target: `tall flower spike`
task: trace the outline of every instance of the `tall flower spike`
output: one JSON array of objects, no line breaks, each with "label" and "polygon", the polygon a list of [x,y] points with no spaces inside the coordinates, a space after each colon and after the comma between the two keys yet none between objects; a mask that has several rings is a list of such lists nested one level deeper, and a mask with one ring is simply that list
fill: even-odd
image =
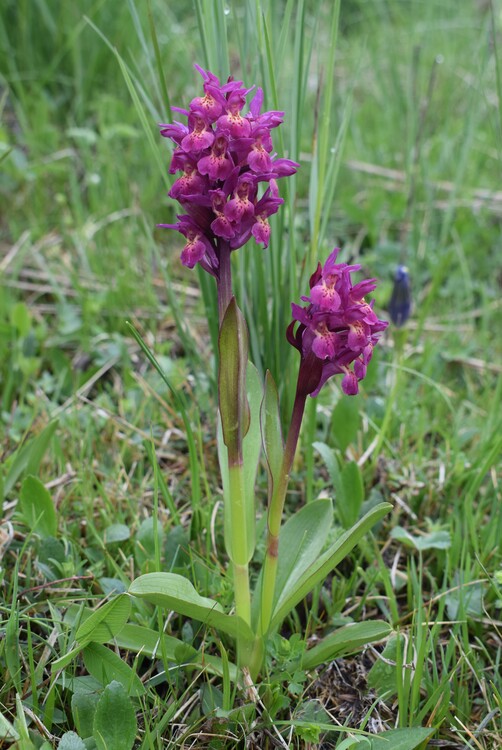
[{"label": "tall flower spike", "polygon": [[350,266],[344,263],[335,263],[339,250],[335,248],[323,266],[319,265],[310,280],[310,296],[305,296],[301,299],[309,305],[305,307],[292,303],[293,320],[288,328],[287,335],[289,342],[299,350],[301,359],[298,387],[303,394],[315,397],[328,379],[337,374],[343,375],[341,386],[346,395],[358,394],[358,383],[366,376],[366,369],[381,332],[388,326],[387,322],[380,320],[374,312],[371,303],[365,302],[365,295],[375,289],[376,281],[372,279],[353,285],[351,274],[361,268],[357,265]]},{"label": "tall flower spike", "polygon": [[174,183],[168,195],[181,203],[184,213],[176,224],[159,224],[162,226],[175,229],[185,236],[187,241],[181,255],[182,264],[192,268],[197,262],[210,273],[218,277],[223,242],[226,247],[225,252],[239,248],[252,237],[266,248],[270,238],[270,227],[268,219],[283,202],[278,193],[276,180],[295,173],[299,165],[289,159],[277,158],[273,150],[271,130],[282,123],[284,113],[275,111],[261,113],[263,90],[257,88],[246,112],[246,97],[256,87],[244,88],[242,82],[230,79],[223,85],[214,74],[195,65],[203,80],[203,95],[193,98],[188,109],[173,107],[174,111],[187,118],[187,125],[179,122],[160,125],[160,134],[176,144],[169,169],[170,174],[182,173]]}]

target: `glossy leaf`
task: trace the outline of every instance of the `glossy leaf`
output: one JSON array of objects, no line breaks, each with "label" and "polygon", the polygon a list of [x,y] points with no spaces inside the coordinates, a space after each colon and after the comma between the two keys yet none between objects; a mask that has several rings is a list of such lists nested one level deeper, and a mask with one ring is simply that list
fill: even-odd
[{"label": "glossy leaf", "polygon": [[25,479],[21,487],[19,508],[21,511],[26,522],[31,530],[43,537],[54,537],[57,533],[57,516],[51,496],[49,492],[41,481],[37,477],[29,475]]},{"label": "glossy leaf", "polygon": [[235,637],[252,640],[254,636],[248,625],[239,617],[225,614],[220,604],[214,600],[200,596],[188,579],[174,573],[151,573],[139,577],[130,586],[129,593],[160,607],[166,608],[202,622],[209,626],[214,627]]},{"label": "glossy leaf", "polygon": [[353,653],[370,643],[381,641],[391,633],[391,627],[385,621],[366,621],[368,622],[355,623],[343,626],[327,636],[317,645],[306,652],[302,660],[302,668],[307,670],[334,659],[342,655]]},{"label": "glossy leaf", "polygon": [[387,503],[381,503],[371,510],[350,529],[344,532],[335,543],[328,548],[303,574],[296,584],[295,590],[285,596],[281,594],[273,615],[271,623],[272,628],[277,627],[291,610],[319,583],[336,567],[378,520],[382,518],[393,507]]},{"label": "glossy leaf", "polygon": [[108,602],[95,611],[81,624],[76,633],[75,638],[82,645],[89,642],[104,643],[110,640],[123,628],[129,617],[131,609],[131,602],[130,597],[126,594],[121,594]]}]

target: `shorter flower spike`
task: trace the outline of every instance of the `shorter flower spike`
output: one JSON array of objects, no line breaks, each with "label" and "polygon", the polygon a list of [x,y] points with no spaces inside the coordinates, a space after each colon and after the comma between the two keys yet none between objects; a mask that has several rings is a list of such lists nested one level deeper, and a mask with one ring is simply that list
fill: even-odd
[{"label": "shorter flower spike", "polygon": [[387,322],[379,319],[373,311],[372,304],[365,301],[365,295],[376,288],[375,279],[365,280],[353,285],[351,274],[360,269],[359,265],[350,266],[344,263],[335,263],[339,250],[335,249],[330,255],[324,265],[319,264],[310,281],[310,296],[301,297],[309,305],[305,307],[292,303],[293,320],[288,328],[287,335],[288,341],[300,351],[301,359],[298,387],[307,395],[316,396],[326,381],[333,375],[342,374],[342,389],[346,395],[358,394],[358,383],[365,377],[367,367],[380,334],[388,326]]},{"label": "shorter flower spike", "polygon": [[411,287],[408,269],[401,265],[397,267],[394,279],[394,284],[391,297],[389,304],[389,312],[392,322],[395,326],[400,327],[404,325],[410,316],[412,306]]}]

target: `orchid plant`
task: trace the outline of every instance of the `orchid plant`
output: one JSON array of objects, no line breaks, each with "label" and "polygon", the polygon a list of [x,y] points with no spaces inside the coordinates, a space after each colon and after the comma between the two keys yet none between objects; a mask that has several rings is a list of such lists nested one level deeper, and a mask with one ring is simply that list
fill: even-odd
[{"label": "orchid plant", "polygon": [[[296,393],[286,441],[282,437],[278,390],[269,371],[263,384],[249,359],[247,327],[233,291],[231,254],[252,239],[267,248],[271,230],[268,219],[283,204],[276,181],[294,174],[300,165],[288,159],[278,158],[273,149],[271,131],[283,122],[283,111],[262,112],[264,94],[260,88],[247,88],[232,78],[222,84],[215,75],[195,65],[203,80],[203,95],[193,99],[187,109],[173,107],[187,121],[160,125],[160,133],[175,143],[169,172],[179,175],[168,194],[183,207],[176,223],[159,225],[179,231],[185,239],[180,261],[191,269],[198,264],[216,280],[219,313],[218,446],[224,501],[224,535],[234,593],[235,612],[226,612],[217,601],[199,595],[189,580],[170,572],[145,573],[131,584],[130,594],[198,620],[236,639],[238,665],[256,679],[263,667],[266,642],[297,604],[332,571],[370,528],[389,511],[388,503],[378,504],[326,547],[333,517],[332,502],[327,499],[313,500],[283,523],[284,505],[307,398],[315,398],[330,377],[340,375],[343,394],[355,395],[386,323],[378,318],[366,296],[376,288],[375,279],[353,282],[353,275],[361,267],[337,262],[338,248],[311,275],[309,294],[301,298],[302,304],[292,303],[292,320],[285,335],[300,354]],[[388,634],[386,622],[352,624],[339,630],[305,654],[303,664],[306,668]],[[263,455],[268,473],[268,496],[265,555],[261,570],[251,588],[250,565],[255,554],[257,519],[255,485],[258,466]],[[247,98],[253,93],[246,112]]]}]

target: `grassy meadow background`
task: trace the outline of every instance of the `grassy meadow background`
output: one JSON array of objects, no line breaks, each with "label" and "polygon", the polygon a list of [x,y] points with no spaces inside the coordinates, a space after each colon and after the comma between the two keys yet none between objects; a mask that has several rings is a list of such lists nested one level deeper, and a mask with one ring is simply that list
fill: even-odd
[{"label": "grassy meadow background", "polygon": [[[404,330],[388,329],[357,399],[342,398],[335,381],[309,407],[288,501],[289,510],[322,494],[335,496],[331,474],[314,444],[327,443],[336,458],[358,461],[362,483],[356,494],[366,505],[389,499],[395,510],[348,558],[312,599],[302,605],[272,649],[267,694],[246,713],[214,717],[222,694],[229,709],[227,685],[216,677],[115,649],[141,678],[144,690],[130,693],[137,720],[136,747],[245,747],[303,747],[336,747],[348,739],[342,725],[372,733],[396,727],[436,726],[430,747],[492,749],[500,746],[502,730],[502,528],[500,459],[502,451],[502,230],[502,6],[499,0],[318,0],[76,1],[4,0],[0,7],[0,484],[3,502],[0,537],[0,734],[8,747],[17,731],[19,748],[50,747],[69,729],[86,737],[75,695],[99,695],[106,683],[79,654],[59,671],[50,667],[75,645],[69,606],[95,607],[145,570],[172,569],[194,578],[200,592],[229,603],[230,589],[224,578],[221,501],[215,446],[215,304],[212,280],[180,266],[181,236],[155,226],[173,221],[177,207],[168,199],[170,146],[158,136],[157,123],[171,121],[170,104],[185,106],[202,88],[193,63],[264,87],[266,109],[285,109],[285,122],[273,139],[277,152],[302,163],[297,176],[279,184],[286,206],[274,220],[272,245],[266,252],[252,243],[235,253],[236,291],[249,325],[252,357],[261,374],[269,367],[279,383],[287,418],[297,360],[284,338],[292,301],[306,292],[309,275],[336,245],[379,281],[375,309],[385,312],[397,264],[406,264],[413,282],[413,315]],[[381,660],[382,645],[308,674],[291,667],[301,631],[312,639],[347,621],[385,618],[398,632]],[[132,620],[218,654],[214,636],[195,624],[134,604]],[[194,448],[188,451],[186,426],[172,396],[137,346],[126,320],[141,332],[184,402]],[[55,521],[39,526],[29,499],[29,474],[43,481],[56,510]],[[335,515],[342,522],[354,499],[336,494]],[[266,475],[262,470],[257,501],[261,510],[266,493]],[[250,702],[240,691],[231,695],[232,708]]]}]

